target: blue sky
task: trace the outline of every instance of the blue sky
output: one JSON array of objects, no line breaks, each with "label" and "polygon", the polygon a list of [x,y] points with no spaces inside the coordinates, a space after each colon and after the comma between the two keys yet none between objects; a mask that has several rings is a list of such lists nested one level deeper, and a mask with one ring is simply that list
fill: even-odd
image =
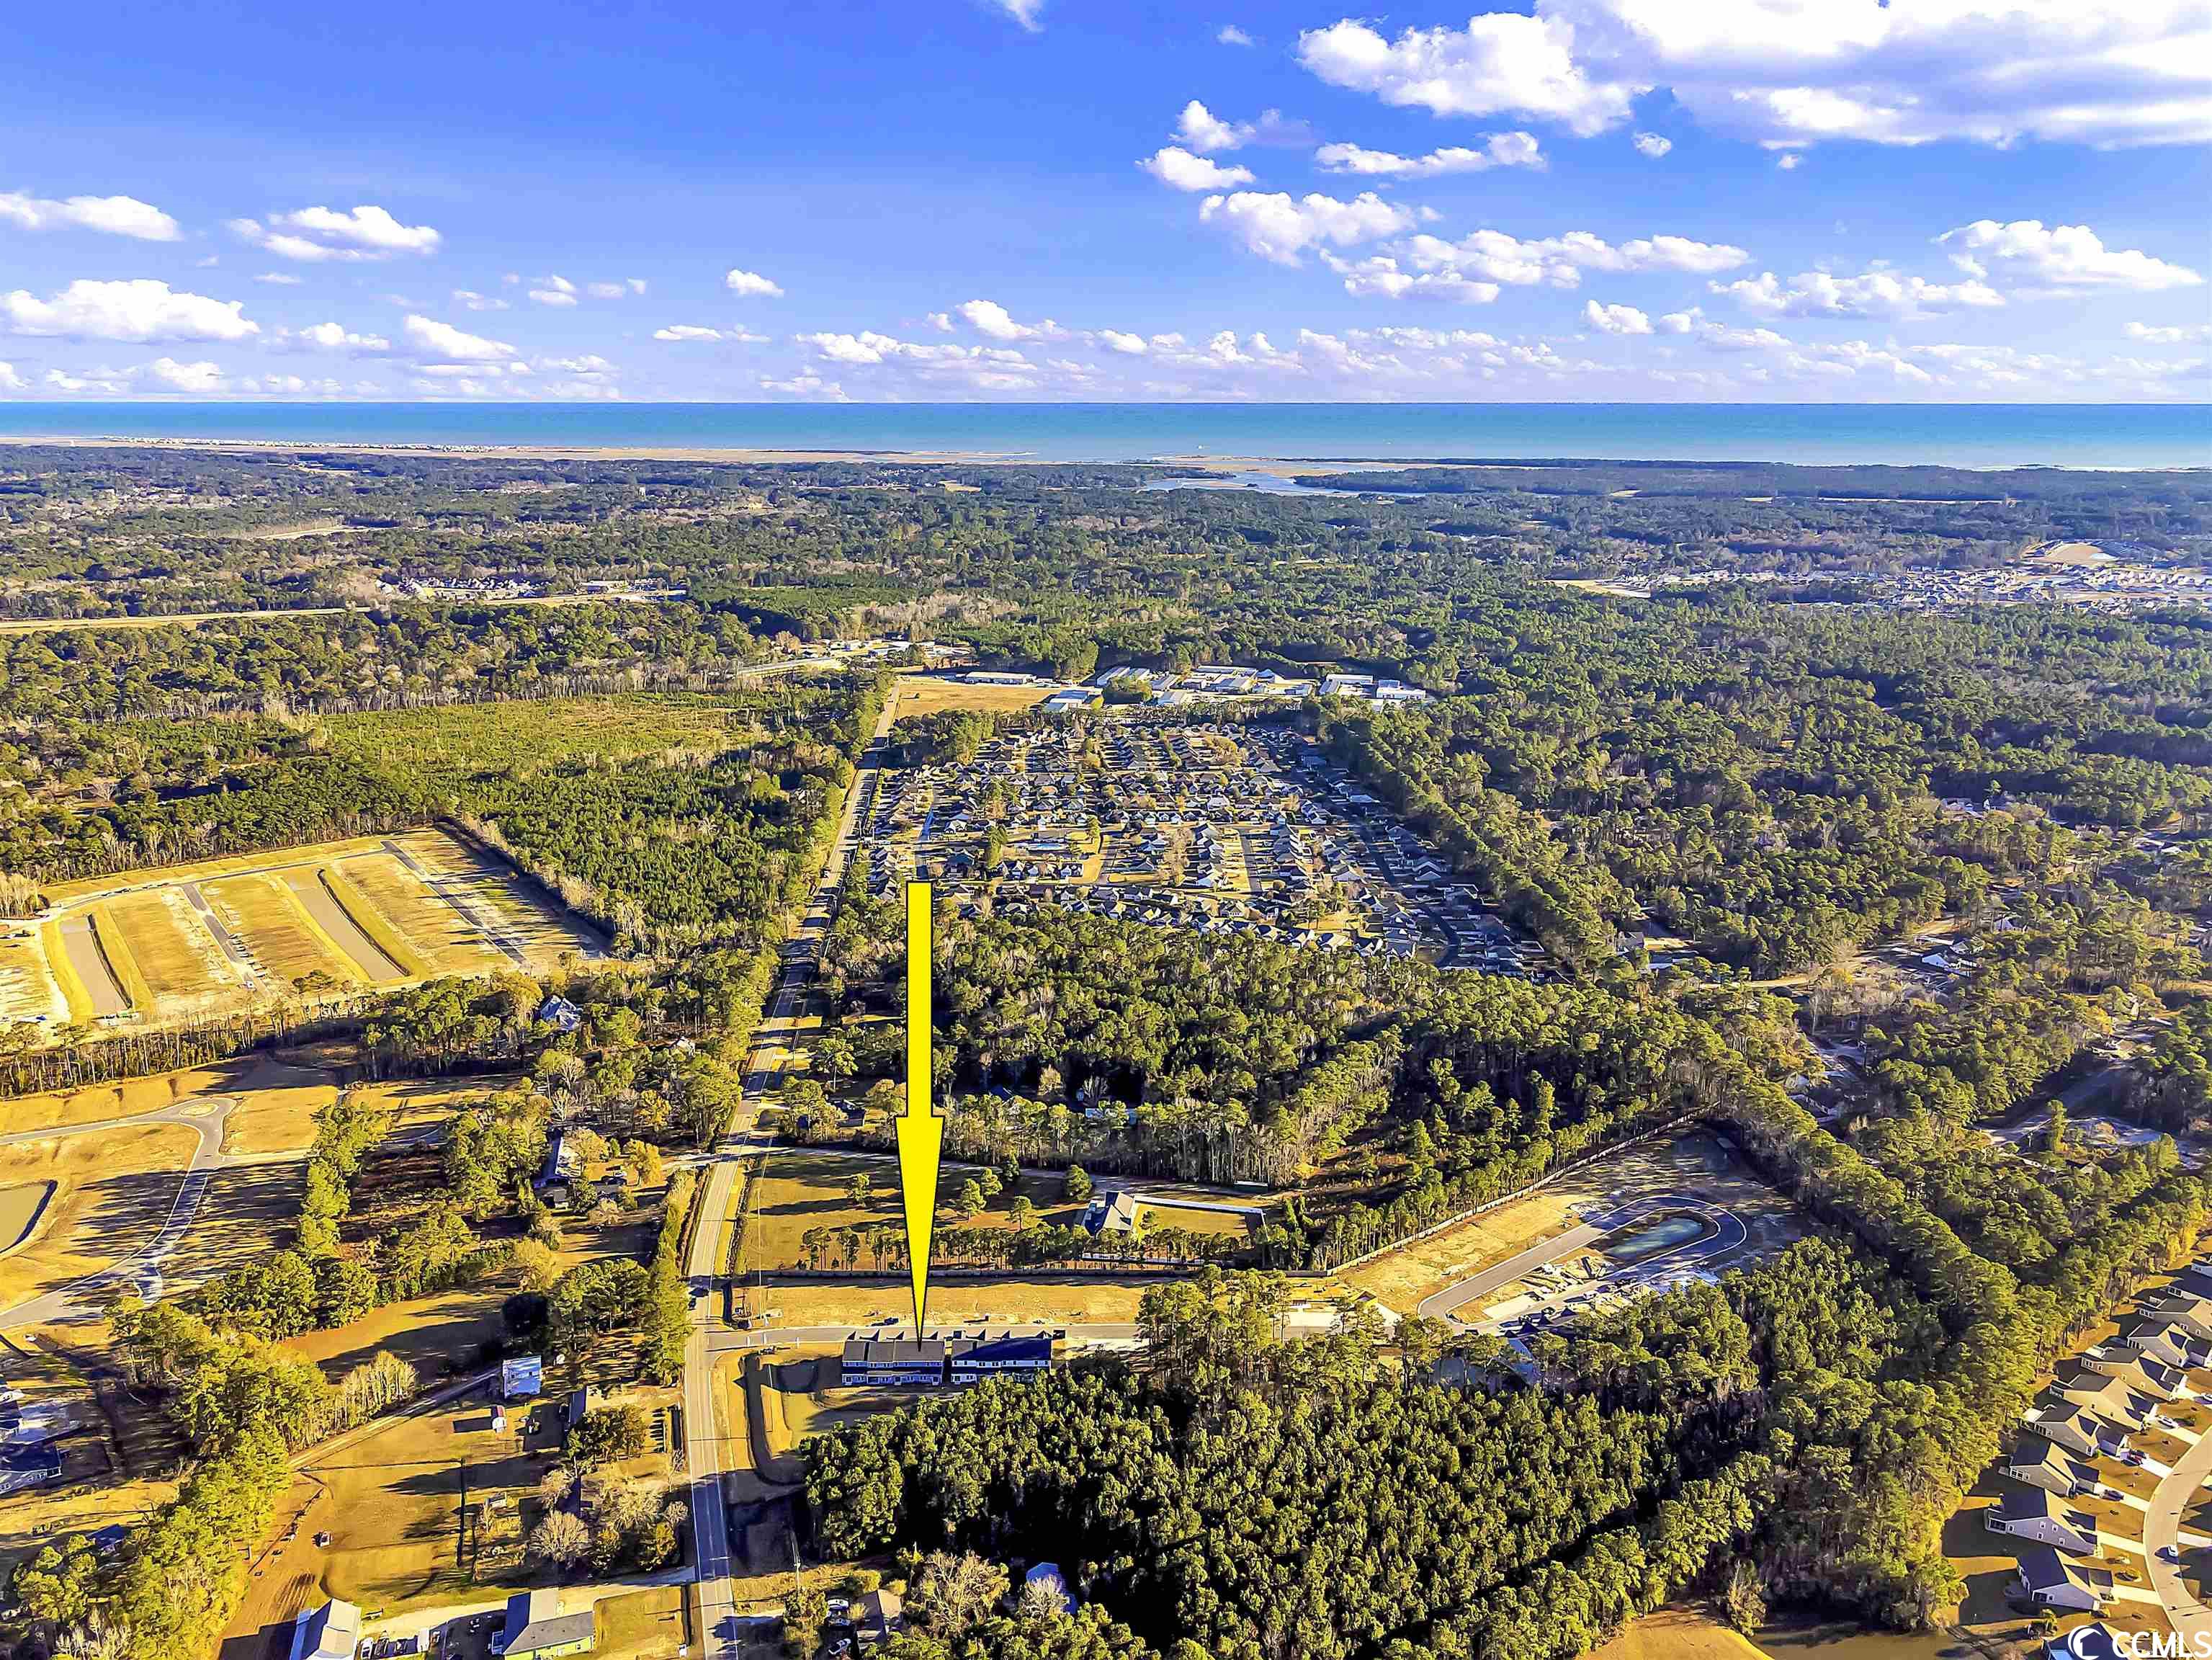
[{"label": "blue sky", "polygon": [[1072,0],[817,0],[810,5],[388,0],[373,9],[130,3],[85,14],[27,8],[12,17],[0,161],[0,396],[672,398],[2204,399],[2212,296],[2212,11],[2200,0],[1556,0],[1470,12],[1466,3],[1370,16],[1322,2],[1188,7]]}]

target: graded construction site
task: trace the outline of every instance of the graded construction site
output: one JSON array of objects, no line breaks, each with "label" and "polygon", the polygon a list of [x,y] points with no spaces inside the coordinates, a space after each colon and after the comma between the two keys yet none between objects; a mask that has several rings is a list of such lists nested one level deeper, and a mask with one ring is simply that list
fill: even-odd
[{"label": "graded construction site", "polygon": [[166,1025],[221,1015],[273,998],[329,996],[449,975],[544,974],[568,958],[597,958],[605,943],[593,930],[549,902],[509,866],[434,828],[161,868],[49,887],[50,909],[40,918],[0,924],[0,1023],[33,1021],[54,1031],[69,1025]]}]

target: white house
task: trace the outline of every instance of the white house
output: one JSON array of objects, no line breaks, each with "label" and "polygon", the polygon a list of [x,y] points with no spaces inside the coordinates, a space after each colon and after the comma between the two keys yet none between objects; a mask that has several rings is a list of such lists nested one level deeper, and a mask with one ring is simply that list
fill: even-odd
[{"label": "white house", "polygon": [[2095,1519],[2086,1512],[2069,1508],[2058,1497],[2039,1487],[2008,1487],[1999,1499],[1984,1511],[1985,1527],[1990,1532],[2031,1541],[2078,1555],[2094,1555],[2097,1545]]},{"label": "white house", "polygon": [[2002,1468],[2010,1479],[2067,1499],[2103,1486],[2099,1471],[2053,1442],[2036,1434],[2021,1437]]},{"label": "white house", "polygon": [[2157,1402],[2137,1391],[2124,1378],[2106,1377],[2077,1367],[2061,1374],[2057,1387],[2063,1398],[2110,1425],[2136,1432],[2146,1427]]},{"label": "white house", "polygon": [[2112,1599],[2113,1579],[2109,1572],[2077,1563],[2049,1546],[2030,1545],[2019,1553],[2019,1583],[2025,1597],[2033,1605],[2056,1609],[2094,1613],[2101,1610]]},{"label": "white house", "polygon": [[2212,1347],[2179,1326],[2155,1317],[2138,1320],[2120,1340],[2124,1345],[2169,1366],[2185,1370],[2212,1366]]},{"label": "white house", "polygon": [[2185,1390],[2187,1383],[2183,1370],[2149,1355],[2122,1346],[2100,1346],[2082,1355],[2082,1364],[2088,1371],[2119,1380],[2136,1393],[2161,1401],[2172,1402]]},{"label": "white house", "polygon": [[2087,1457],[2122,1453],[2126,1450],[2130,1438],[2124,1430],[2106,1423],[2072,1402],[2061,1400],[2035,1408],[2025,1415],[2022,1422],[2030,1432],[2070,1452]]},{"label": "white house", "polygon": [[2188,1291],[2177,1284],[2160,1298],[2144,1304],[2143,1312],[2178,1326],[2198,1341],[2212,1341],[2212,1298]]}]

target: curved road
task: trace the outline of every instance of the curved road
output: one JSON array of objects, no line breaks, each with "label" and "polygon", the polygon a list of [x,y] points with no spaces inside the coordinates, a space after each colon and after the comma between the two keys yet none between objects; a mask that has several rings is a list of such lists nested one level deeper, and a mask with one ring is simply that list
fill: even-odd
[{"label": "curved road", "polygon": [[2163,1548],[2178,1548],[2182,1517],[2212,1472],[2212,1434],[2207,1434],[2191,1446],[2169,1473],[2160,1479],[2150,1499],[2144,1519],[2143,1537],[2148,1579],[2167,1617],[2183,1639],[2185,1652],[2212,1652],[2212,1611],[2189,1590],[2179,1565],[2162,1560],[2158,1554]]},{"label": "curved road", "polygon": [[183,1098],[166,1107],[137,1115],[0,1134],[0,1146],[18,1146],[120,1128],[167,1124],[193,1129],[198,1140],[173,1200],[153,1233],[103,1268],[0,1312],[0,1331],[94,1318],[113,1294],[129,1286],[159,1287],[158,1267],[191,1225],[210,1177],[220,1170],[298,1158],[299,1152],[233,1155],[222,1150],[228,1118],[240,1102],[234,1094],[211,1094]]},{"label": "curved road", "polygon": [[57,1124],[50,1128],[20,1128],[0,1137],[0,1146],[15,1146],[146,1124],[180,1124],[198,1137],[167,1211],[149,1211],[162,1219],[149,1236],[104,1267],[0,1311],[0,1334],[29,1326],[56,1326],[79,1319],[94,1319],[114,1293],[134,1286],[147,1295],[160,1295],[161,1263],[191,1225],[208,1189],[208,1177],[246,1164],[280,1164],[301,1156],[305,1148],[288,1153],[225,1153],[222,1140],[238,1096],[185,1096],[183,1100],[126,1118],[100,1118],[87,1124]]}]

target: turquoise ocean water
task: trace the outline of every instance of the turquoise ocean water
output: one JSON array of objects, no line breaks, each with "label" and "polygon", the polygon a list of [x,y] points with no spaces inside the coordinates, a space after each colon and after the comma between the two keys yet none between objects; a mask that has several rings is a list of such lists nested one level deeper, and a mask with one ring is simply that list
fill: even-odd
[{"label": "turquoise ocean water", "polygon": [[1460,404],[930,404],[185,403],[0,403],[0,440],[43,437],[244,440],[341,444],[743,448],[922,453],[973,452],[1014,459],[1126,461],[1191,453],[1295,459],[1680,459],[2113,468],[2212,467],[2212,404],[2020,405]]}]

